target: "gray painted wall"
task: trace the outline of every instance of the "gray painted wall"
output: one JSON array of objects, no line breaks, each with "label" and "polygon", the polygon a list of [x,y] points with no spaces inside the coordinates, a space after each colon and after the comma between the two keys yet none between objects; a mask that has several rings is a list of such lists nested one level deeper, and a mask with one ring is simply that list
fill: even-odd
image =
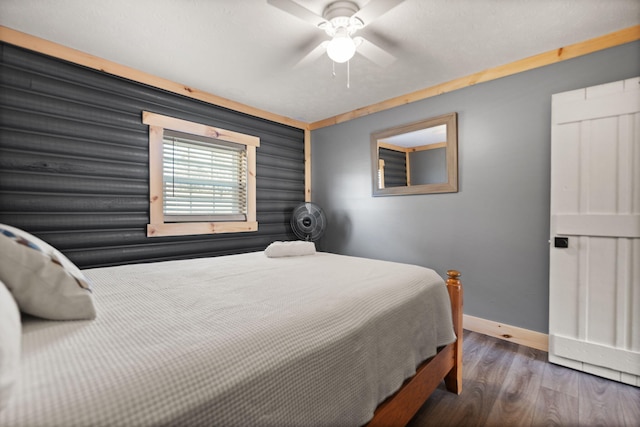
[{"label": "gray painted wall", "polygon": [[[460,269],[465,287],[465,314],[546,333],[548,329],[549,218],[551,94],[633,77],[640,74],[640,42],[635,42],[571,60],[445,94],[312,132],[312,200],[323,207],[328,217],[329,229],[318,245],[321,250],[350,255],[405,262],[431,267],[443,275],[448,268]],[[369,152],[370,133],[454,111],[458,114],[460,192],[450,194],[372,197]]]},{"label": "gray painted wall", "polygon": [[411,180],[412,185],[447,183],[446,150],[445,146],[437,149],[423,150],[409,153]]}]

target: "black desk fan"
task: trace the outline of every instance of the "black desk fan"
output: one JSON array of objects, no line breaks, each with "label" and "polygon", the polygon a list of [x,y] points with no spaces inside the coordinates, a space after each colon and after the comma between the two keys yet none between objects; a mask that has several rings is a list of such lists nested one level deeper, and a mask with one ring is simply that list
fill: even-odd
[{"label": "black desk fan", "polygon": [[318,205],[311,202],[304,202],[294,208],[291,219],[291,226],[294,233],[301,240],[314,242],[320,239],[326,230],[327,222],[324,212]]}]

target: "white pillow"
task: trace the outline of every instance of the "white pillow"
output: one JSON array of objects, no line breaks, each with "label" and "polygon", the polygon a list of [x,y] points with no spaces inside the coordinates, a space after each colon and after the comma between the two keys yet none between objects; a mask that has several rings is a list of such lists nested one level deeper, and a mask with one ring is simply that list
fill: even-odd
[{"label": "white pillow", "polygon": [[18,308],[11,294],[2,282],[0,282],[0,412],[8,405],[14,387],[18,380],[19,376],[21,345],[21,322]]},{"label": "white pillow", "polygon": [[297,256],[312,255],[316,253],[315,243],[308,241],[277,241],[270,244],[265,250],[266,255],[271,258],[282,257]]},{"label": "white pillow", "polygon": [[21,311],[36,316],[52,320],[68,320],[93,319],[96,315],[91,294],[90,284],[80,270],[61,253],[47,243],[24,231],[4,224],[0,224],[0,278],[13,295]]}]

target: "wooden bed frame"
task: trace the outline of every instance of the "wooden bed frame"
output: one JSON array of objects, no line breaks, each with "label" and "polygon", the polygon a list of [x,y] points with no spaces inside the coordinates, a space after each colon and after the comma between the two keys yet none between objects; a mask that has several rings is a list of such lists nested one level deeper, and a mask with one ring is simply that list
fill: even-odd
[{"label": "wooden bed frame", "polygon": [[444,379],[446,389],[459,395],[462,390],[462,375],[463,329],[462,325],[463,313],[463,291],[459,272],[455,270],[448,270],[446,283],[451,303],[454,330],[457,337],[455,342],[440,348],[436,355],[422,363],[418,368],[415,375],[407,380],[397,392],[379,405],[367,427],[378,427],[405,426],[413,417],[440,383]]}]

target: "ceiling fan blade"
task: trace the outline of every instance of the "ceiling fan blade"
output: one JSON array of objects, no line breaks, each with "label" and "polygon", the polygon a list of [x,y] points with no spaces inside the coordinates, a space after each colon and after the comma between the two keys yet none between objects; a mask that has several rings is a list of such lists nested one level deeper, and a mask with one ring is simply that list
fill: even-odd
[{"label": "ceiling fan blade", "polygon": [[357,18],[366,26],[377,18],[404,1],[405,0],[370,0],[365,6],[353,15],[353,17]]},{"label": "ceiling fan blade", "polygon": [[329,43],[328,41],[324,41],[318,45],[313,49],[297,63],[295,64],[294,68],[303,67],[315,61],[320,57],[326,52],[326,47]]},{"label": "ceiling fan blade", "polygon": [[393,63],[397,58],[385,50],[381,48],[375,44],[361,37],[357,37],[359,45],[358,46],[356,51],[363,56],[378,65],[382,67],[386,67]]},{"label": "ceiling fan blade", "polygon": [[318,26],[322,24],[327,22],[325,19],[313,12],[306,8],[291,0],[267,0],[267,3],[283,11],[288,13],[313,25]]}]

